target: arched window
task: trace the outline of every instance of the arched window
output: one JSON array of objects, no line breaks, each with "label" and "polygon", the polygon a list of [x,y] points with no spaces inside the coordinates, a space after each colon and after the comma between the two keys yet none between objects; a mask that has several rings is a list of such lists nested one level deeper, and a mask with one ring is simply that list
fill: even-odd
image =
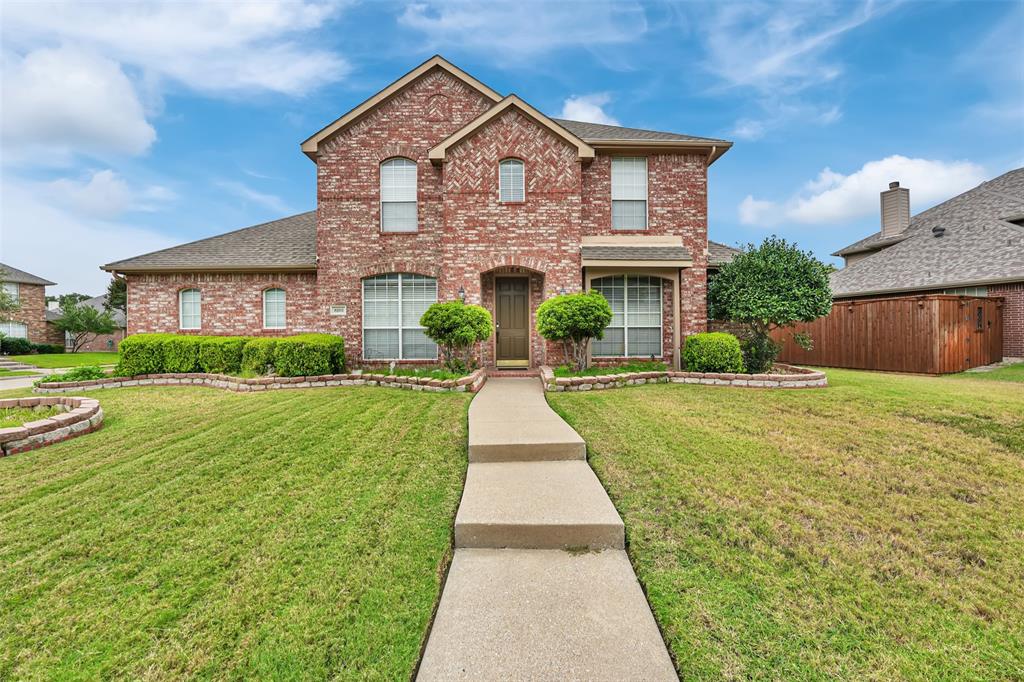
[{"label": "arched window", "polygon": [[285,312],[286,300],[285,290],[280,288],[272,288],[264,290],[263,295],[263,327],[267,329],[284,329],[286,326],[286,316]]},{"label": "arched window", "polygon": [[504,202],[523,202],[525,198],[524,165],[522,161],[517,159],[505,159],[499,163],[499,201]]},{"label": "arched window", "polygon": [[591,288],[603,294],[610,304],[613,312],[612,322],[606,327],[602,340],[593,340],[592,353],[598,357],[662,357],[662,289],[661,278],[633,275],[600,277],[592,281]]},{"label": "arched window", "polygon": [[184,330],[201,329],[201,292],[197,289],[184,289],[179,292],[179,328]]},{"label": "arched window", "polygon": [[380,169],[381,230],[385,232],[415,232],[417,228],[417,168],[414,161],[404,158],[393,158],[382,163]]},{"label": "arched window", "polygon": [[386,360],[437,359],[437,345],[426,336],[419,322],[421,317],[428,307],[437,301],[437,282],[434,278],[421,275],[390,273],[363,279],[363,358],[370,360]]}]

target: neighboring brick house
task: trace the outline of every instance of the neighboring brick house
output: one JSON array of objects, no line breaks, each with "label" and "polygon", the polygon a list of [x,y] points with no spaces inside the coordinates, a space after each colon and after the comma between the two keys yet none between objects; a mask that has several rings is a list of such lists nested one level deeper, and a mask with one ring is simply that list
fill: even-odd
[{"label": "neighboring brick house", "polygon": [[45,286],[55,286],[53,282],[2,263],[0,263],[0,281],[4,289],[21,304],[18,310],[3,316],[7,319],[0,319],[0,335],[27,339],[33,343],[62,343],[62,338],[58,333],[55,337],[46,323]]},{"label": "neighboring brick house", "polygon": [[836,299],[873,298],[911,293],[954,294],[1003,298],[1003,354],[1007,357],[1024,357],[1024,167],[1006,173],[910,218],[909,190],[894,182],[881,195],[882,230],[833,253],[844,258],[846,266],[832,275],[831,286]]},{"label": "neighboring brick house", "polygon": [[[113,308],[110,313],[115,322],[116,330],[111,334],[97,335],[79,348],[79,352],[116,351],[121,341],[126,335],[126,320],[124,312]],[[62,333],[53,326],[53,322],[60,318],[61,314],[58,309],[48,307],[45,314],[48,324],[51,329],[51,337],[64,339],[63,340],[70,350],[71,344],[67,339],[67,335]],[[106,304],[108,296],[102,295],[81,301],[80,305],[85,305],[94,308],[100,312],[107,312]]]},{"label": "neighboring brick house", "polygon": [[706,328],[707,210],[707,168],[732,145],[722,140],[548,118],[515,95],[503,97],[442,58],[435,56],[303,142],[301,148],[317,165],[317,210],[103,266],[128,278],[128,333],[151,332],[274,335],[316,330],[344,335],[351,363],[437,362],[437,349],[418,326],[420,314],[432,301],[460,299],[488,307],[498,324],[497,334],[482,346],[482,362],[488,366],[534,366],[561,362],[561,347],[544,342],[533,329],[536,306],[553,295],[596,287],[611,300],[616,316],[603,341],[594,344],[593,354],[602,360],[641,357],[677,362],[681,339]]}]

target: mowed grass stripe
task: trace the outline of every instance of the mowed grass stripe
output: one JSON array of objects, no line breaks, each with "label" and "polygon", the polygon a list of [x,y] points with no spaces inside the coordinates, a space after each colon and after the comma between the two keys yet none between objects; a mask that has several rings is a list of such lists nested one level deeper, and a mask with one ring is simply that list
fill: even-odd
[{"label": "mowed grass stripe", "polygon": [[[47,676],[208,677],[397,678],[411,672],[437,592],[465,467],[465,396],[416,394],[374,389],[327,389],[234,396],[199,388],[111,390],[103,404],[108,413],[124,415],[99,433],[76,440],[87,448],[64,454],[68,467],[93,459],[106,462],[89,477],[40,497],[22,488],[29,505],[18,505],[16,480],[3,497],[20,529],[0,542],[0,557],[20,559],[1,580],[3,612],[14,615],[0,631],[0,677]],[[184,438],[177,433],[187,414],[195,433]],[[125,431],[137,431],[144,448],[132,448]],[[155,438],[142,435],[142,428],[176,431]],[[107,446],[86,441],[113,434]],[[74,440],[57,447],[73,450]]]}]

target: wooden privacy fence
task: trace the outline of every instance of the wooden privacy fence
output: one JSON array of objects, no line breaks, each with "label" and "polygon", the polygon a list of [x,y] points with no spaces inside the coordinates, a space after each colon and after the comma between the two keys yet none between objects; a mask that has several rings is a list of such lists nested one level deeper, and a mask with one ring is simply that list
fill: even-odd
[{"label": "wooden privacy fence", "polygon": [[[772,337],[783,346],[778,360],[791,364],[933,374],[952,373],[1000,361],[1002,357],[1002,299],[945,295],[913,296],[835,301],[829,314],[811,323],[801,323],[791,330],[777,330]],[[803,350],[792,338],[792,331],[807,333],[813,339],[813,350]]]}]

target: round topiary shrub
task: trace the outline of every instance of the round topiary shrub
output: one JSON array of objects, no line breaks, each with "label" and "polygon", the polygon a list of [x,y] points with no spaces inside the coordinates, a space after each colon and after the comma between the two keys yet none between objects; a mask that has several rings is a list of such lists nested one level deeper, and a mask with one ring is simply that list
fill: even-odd
[{"label": "round topiary shrub", "polygon": [[609,303],[601,293],[595,290],[584,293],[566,294],[546,300],[539,306],[536,315],[536,327],[541,336],[550,341],[563,343],[566,359],[578,371],[586,370],[588,346],[591,338],[601,339],[605,328],[611,322],[613,314]]},{"label": "round topiary shrub", "polygon": [[476,344],[490,337],[493,327],[492,317],[487,310],[477,305],[466,305],[461,300],[434,303],[425,311],[420,320],[427,336],[437,343],[442,352],[445,366],[452,372],[462,372],[472,369],[473,362],[472,353]]},{"label": "round topiary shrub", "polygon": [[683,361],[687,370],[696,372],[744,373],[743,355],[738,339],[731,334],[719,332],[693,334],[686,338],[682,352]]}]

